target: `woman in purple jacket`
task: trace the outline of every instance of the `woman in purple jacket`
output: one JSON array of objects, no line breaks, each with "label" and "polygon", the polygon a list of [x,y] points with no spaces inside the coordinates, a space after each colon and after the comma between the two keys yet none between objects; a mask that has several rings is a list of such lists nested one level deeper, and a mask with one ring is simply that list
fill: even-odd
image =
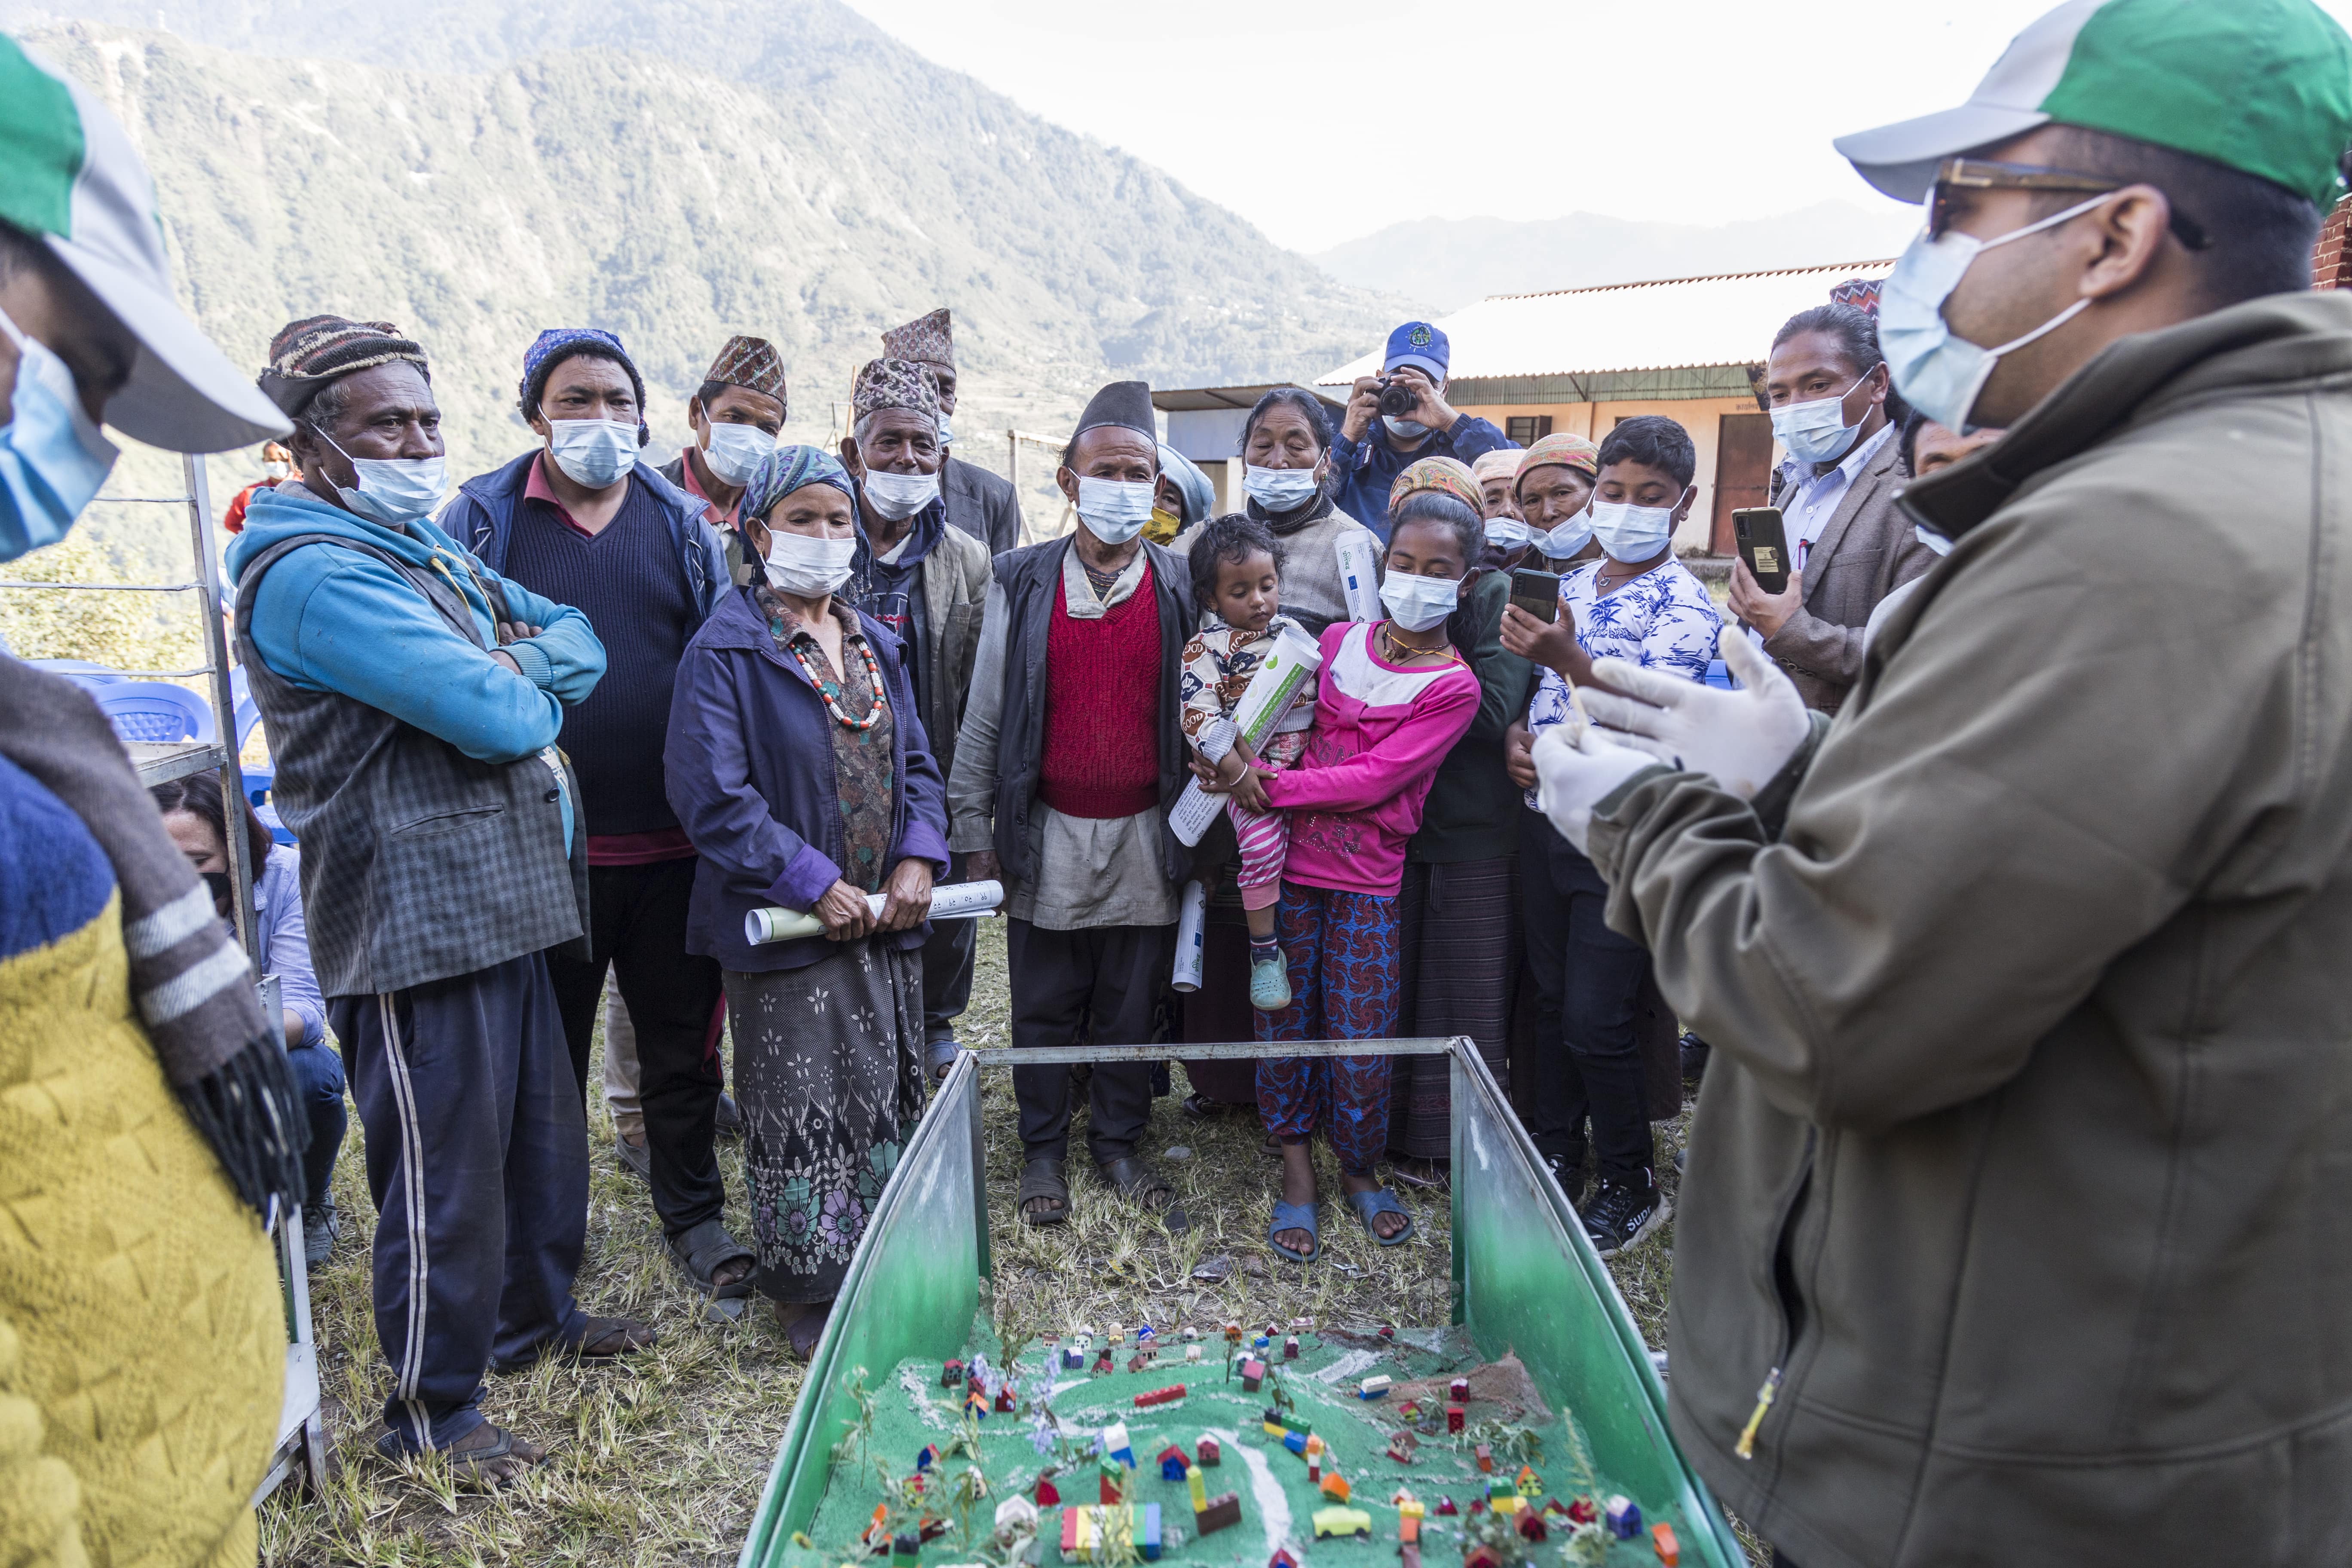
[{"label": "woman in purple jacket", "polygon": [[[848,580],[858,532],[853,482],[839,463],[813,447],[782,447],[763,459],[740,502],[753,577],[724,597],[690,643],[678,670],[665,755],[668,798],[698,855],[688,946],[721,963],[734,1043],[734,1084],[744,1113],[760,1290],[772,1300],[796,1352],[811,1352],[875,1203],[922,1107],[920,955],[934,876],[947,869],[943,781],[921,727],[897,637],[835,595]],[[824,934],[754,947],[745,938],[745,915],[775,905],[815,914]]]}]

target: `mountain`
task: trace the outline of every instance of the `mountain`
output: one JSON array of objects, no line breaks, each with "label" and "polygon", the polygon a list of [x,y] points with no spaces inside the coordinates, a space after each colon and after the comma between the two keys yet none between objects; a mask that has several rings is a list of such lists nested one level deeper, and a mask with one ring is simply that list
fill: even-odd
[{"label": "mountain", "polygon": [[1424,302],[1433,312],[1450,311],[1494,294],[1531,292],[1627,281],[1877,258],[1898,254],[1920,223],[1916,209],[1879,212],[1832,200],[1776,217],[1712,226],[1632,221],[1583,212],[1549,220],[1424,218],[1398,223],[1310,258],[1339,281]]},{"label": "mountain", "polygon": [[1004,426],[1064,431],[1088,392],[1116,375],[1170,384],[1227,384],[1308,374],[1361,351],[1398,319],[1397,302],[1344,285],[1139,160],[1052,125],[898,43],[834,0],[730,0],[598,7],[527,0],[423,0],[394,8],[349,2],[87,0],[69,20],[20,0],[0,0],[0,23],[89,84],[124,119],[152,168],[184,299],[234,358],[256,367],[278,324],[321,310],[394,321],[427,345],[460,474],[499,461],[527,442],[511,412],[523,350],[542,326],[587,322],[617,331],[646,374],[657,441],[679,438],[685,399],[729,332],[773,338],[791,367],[791,439],[827,440],[856,364],[878,353],[877,331],[942,303],[954,309],[967,456],[1002,468]]}]

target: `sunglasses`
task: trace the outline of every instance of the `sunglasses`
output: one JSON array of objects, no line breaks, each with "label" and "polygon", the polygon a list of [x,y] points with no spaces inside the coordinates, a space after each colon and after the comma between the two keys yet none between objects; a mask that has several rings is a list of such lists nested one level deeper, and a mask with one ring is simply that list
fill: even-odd
[{"label": "sunglasses", "polygon": [[[1927,237],[1937,238],[1951,226],[1955,194],[1972,191],[2014,190],[2091,195],[2109,194],[2138,182],[2119,182],[2110,177],[2049,168],[1954,158],[1941,163],[1927,198]],[[2195,252],[2205,248],[2210,241],[2202,226],[2169,202],[2169,228],[2184,247]]]}]

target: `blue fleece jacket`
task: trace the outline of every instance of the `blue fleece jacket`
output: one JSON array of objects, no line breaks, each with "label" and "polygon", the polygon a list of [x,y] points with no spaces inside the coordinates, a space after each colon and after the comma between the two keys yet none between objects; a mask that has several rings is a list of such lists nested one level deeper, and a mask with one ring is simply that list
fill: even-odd
[{"label": "blue fleece jacket", "polygon": [[486,644],[495,644],[495,618],[473,574],[501,586],[509,613],[542,631],[504,647],[523,673],[518,675],[453,629],[404,577],[372,557],[325,543],[299,546],[262,576],[252,606],[252,639],[269,669],[304,689],[336,692],[374,707],[438,737],[474,759],[499,763],[527,757],[556,743],[563,709],[585,698],[604,673],[606,655],[585,616],[499,578],[474,562],[429,520],[396,531],[320,500],[304,485],[288,485],[258,492],[248,505],[246,528],[227,547],[231,579],[241,580],[246,565],[279,541],[313,531],[350,539],[442,575],[462,595]]}]

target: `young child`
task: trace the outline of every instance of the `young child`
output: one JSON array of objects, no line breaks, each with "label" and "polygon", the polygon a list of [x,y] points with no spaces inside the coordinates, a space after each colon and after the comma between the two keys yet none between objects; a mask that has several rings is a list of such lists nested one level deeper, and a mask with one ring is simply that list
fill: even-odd
[{"label": "young child", "polygon": [[[1450,458],[1426,458],[1407,468],[1391,491],[1391,532],[1381,596],[1390,618],[1371,623],[1337,623],[1325,630],[1314,721],[1305,754],[1279,774],[1252,772],[1234,786],[1237,801],[1287,811],[1291,833],[1276,922],[1296,1004],[1257,1021],[1259,1040],[1375,1039],[1395,1035],[1401,994],[1399,894],[1407,847],[1440,763],[1474,721],[1482,693],[1477,679],[1452,645],[1449,623],[1484,541],[1478,488],[1466,468]],[[1262,1058],[1256,1073],[1261,1115],[1282,1145],[1283,1185],[1268,1236],[1278,1255],[1307,1262],[1319,1253],[1316,1182],[1307,1142],[1319,1121],[1339,1163],[1345,1198],[1375,1242],[1394,1246],[1411,1236],[1411,1217],[1373,1173],[1388,1143],[1391,1058]]]},{"label": "young child", "polygon": [[[1230,788],[1249,773],[1252,761],[1271,773],[1293,763],[1305,749],[1314,713],[1310,701],[1297,702],[1255,758],[1236,735],[1234,716],[1244,692],[1290,621],[1278,614],[1282,548],[1266,527],[1243,514],[1229,514],[1207,522],[1189,558],[1196,603],[1223,622],[1193,637],[1184,650],[1180,691],[1184,732],[1223,787]],[[1286,818],[1278,811],[1249,807],[1236,795],[1227,803],[1242,854],[1236,879],[1251,937],[1250,1000],[1255,1009],[1270,1012],[1288,1006],[1292,996],[1285,962],[1275,935],[1275,911],[1286,850]]]}]

